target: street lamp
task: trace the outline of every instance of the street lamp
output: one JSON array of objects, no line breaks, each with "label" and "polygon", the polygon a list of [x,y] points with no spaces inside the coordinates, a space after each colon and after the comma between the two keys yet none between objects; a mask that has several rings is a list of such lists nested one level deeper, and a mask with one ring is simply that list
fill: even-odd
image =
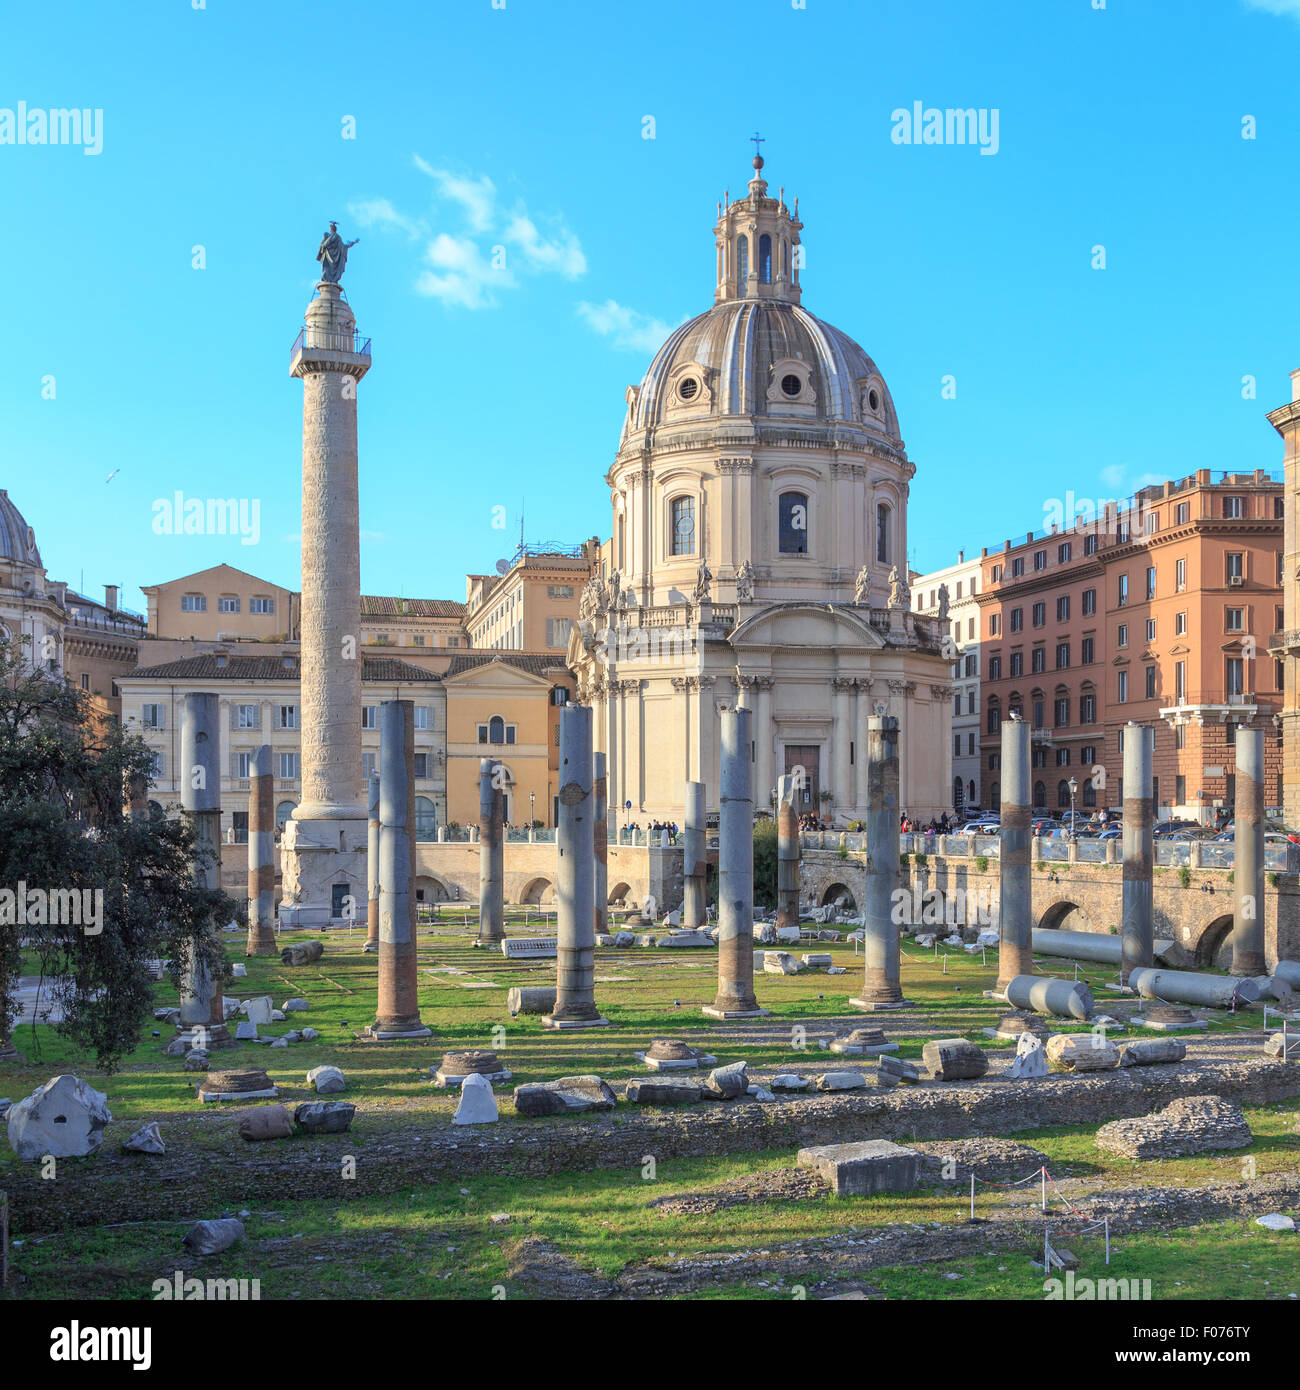
[{"label": "street lamp", "polygon": [[534,809],[535,805],[535,791],[530,791],[529,795],[530,807],[530,824],[529,828],[531,832],[534,825],[535,819]]},{"label": "street lamp", "polygon": [[1078,789],[1078,783],[1072,775],[1067,784],[1070,796],[1070,839],[1076,838],[1077,828],[1075,818],[1075,799]]}]

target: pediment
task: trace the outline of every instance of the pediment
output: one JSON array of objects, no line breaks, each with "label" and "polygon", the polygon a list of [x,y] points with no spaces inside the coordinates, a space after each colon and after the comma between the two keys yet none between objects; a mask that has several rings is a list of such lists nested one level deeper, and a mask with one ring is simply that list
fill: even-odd
[{"label": "pediment", "polygon": [[884,636],[867,622],[866,611],[845,605],[787,603],[768,607],[749,617],[734,630],[729,639],[733,648],[797,648],[808,649],[849,648],[879,650],[886,646]]}]

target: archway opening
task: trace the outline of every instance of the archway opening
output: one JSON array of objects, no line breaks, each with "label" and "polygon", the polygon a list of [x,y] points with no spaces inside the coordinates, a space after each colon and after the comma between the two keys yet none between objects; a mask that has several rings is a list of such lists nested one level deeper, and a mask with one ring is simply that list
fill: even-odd
[{"label": "archway opening", "polygon": [[1195,950],[1196,965],[1200,968],[1214,969],[1226,974],[1230,969],[1232,962],[1231,936],[1234,923],[1231,914],[1219,916],[1211,921],[1200,935]]},{"label": "archway opening", "polygon": [[851,891],[845,884],[836,882],[830,885],[825,891],[821,900],[821,905],[834,904],[839,910],[850,913],[856,912],[857,908],[855,898]]},{"label": "archway opening", "polygon": [[548,878],[538,876],[534,878],[527,883],[520,897],[520,903],[524,905],[537,906],[553,905],[554,901],[554,886]]}]

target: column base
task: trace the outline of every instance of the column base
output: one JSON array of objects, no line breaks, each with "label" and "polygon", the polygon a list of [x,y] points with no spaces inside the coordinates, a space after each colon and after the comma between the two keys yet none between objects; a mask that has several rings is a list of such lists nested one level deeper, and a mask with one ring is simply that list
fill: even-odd
[{"label": "column base", "polygon": [[900,1010],[913,1007],[913,1001],[904,999],[892,1000],[880,1000],[865,998],[851,998],[847,1001],[851,1006],[865,1012]]},{"label": "column base", "polygon": [[378,954],[379,950],[379,943],[376,941],[368,941],[362,946],[362,952],[370,954]]},{"label": "column base", "polygon": [[1246,956],[1239,965],[1236,958],[1227,973],[1233,977],[1246,978],[1270,974],[1266,967],[1263,952],[1256,955]]},{"label": "column base", "polygon": [[723,1020],[766,1017],[771,1016],[771,1010],[756,1007],[752,1009],[729,1008],[715,1004],[702,1007],[701,1013],[707,1016]]},{"label": "column base", "polygon": [[273,930],[262,930],[256,937],[250,936],[246,942],[245,956],[266,956],[279,955],[281,949]]},{"label": "column base", "polygon": [[[198,1046],[207,1051],[230,1049],[237,1046],[237,1040],[231,1035],[226,1023],[218,1025],[212,1023],[185,1025],[177,1023],[175,1036],[184,1038],[192,1048]],[[195,1033],[201,1033],[203,1040],[199,1043],[195,1042]]]},{"label": "column base", "polygon": [[552,1030],[563,1030],[593,1028],[611,1026],[610,1021],[602,1017],[591,1019],[573,1019],[557,1018],[552,1015],[544,1015],[541,1020],[541,1027]]},{"label": "column base", "polygon": [[386,1022],[378,1020],[363,1031],[362,1036],[374,1041],[397,1041],[418,1040],[432,1037],[432,1030],[417,1020],[411,1021],[397,1020]]}]

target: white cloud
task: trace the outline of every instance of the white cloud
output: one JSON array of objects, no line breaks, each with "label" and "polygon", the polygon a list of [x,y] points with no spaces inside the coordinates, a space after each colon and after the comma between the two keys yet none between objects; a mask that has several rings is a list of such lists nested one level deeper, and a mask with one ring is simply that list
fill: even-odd
[{"label": "white cloud", "polygon": [[658,351],[675,326],[663,320],[638,312],[609,299],[601,305],[583,301],[577,304],[578,315],[595,333],[611,339],[614,347],[650,353]]},{"label": "white cloud", "polygon": [[426,246],[424,259],[433,269],[422,270],[416,281],[416,290],[421,295],[438,299],[445,304],[474,309],[496,306],[496,290],[517,287],[517,281],[507,268],[495,266],[471,239],[454,237],[441,233]]},{"label": "white cloud", "polygon": [[457,203],[463,208],[471,230],[479,232],[488,230],[495,221],[496,190],[492,180],[485,175],[476,179],[435,168],[416,154],[413,158],[417,167],[437,183],[441,195]]},{"label": "white cloud", "polygon": [[1247,8],[1264,11],[1275,15],[1292,17],[1300,21],[1300,0],[1244,0]]},{"label": "white cloud", "polygon": [[400,213],[389,200],[383,198],[349,203],[348,207],[349,213],[361,227],[400,230],[413,240],[427,231],[427,226]]},{"label": "white cloud", "polygon": [[1147,486],[1165,481],[1165,476],[1157,473],[1147,472],[1130,479],[1127,468],[1119,463],[1101,468],[1098,475],[1102,486],[1119,498],[1130,495]]},{"label": "white cloud", "polygon": [[578,240],[571,231],[560,224],[553,239],[542,236],[534,222],[524,212],[517,212],[512,217],[503,234],[505,242],[518,246],[530,266],[540,271],[555,271],[567,278],[576,279],[586,272],[586,261]]}]

